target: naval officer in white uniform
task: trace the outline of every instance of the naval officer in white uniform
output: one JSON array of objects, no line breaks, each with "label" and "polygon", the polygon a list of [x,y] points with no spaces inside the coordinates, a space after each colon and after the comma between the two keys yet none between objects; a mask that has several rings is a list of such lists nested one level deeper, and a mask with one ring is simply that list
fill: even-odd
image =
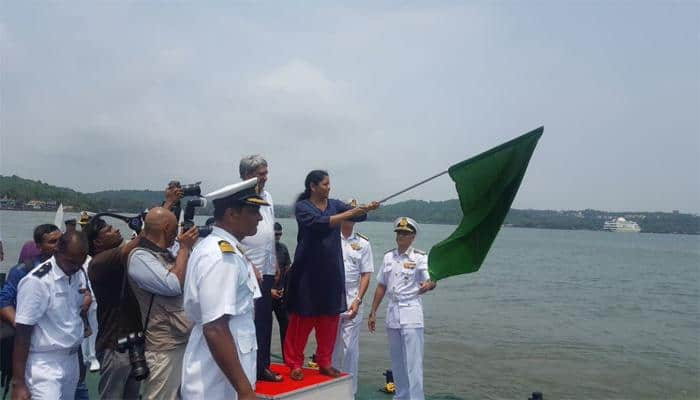
[{"label": "naval officer in white uniform", "polygon": [[396,386],[395,400],[423,400],[423,350],[424,344],[422,299],[418,296],[435,288],[436,284],[430,280],[426,253],[412,247],[419,226],[412,218],[402,217],[394,221],[397,248],[388,251],[384,256],[382,265],[377,275],[378,284],[376,289],[368,322],[370,332],[374,332],[376,327],[376,311],[386,293],[389,299],[386,317],[386,324],[394,382]]},{"label": "naval officer in white uniform", "polygon": [[258,222],[262,219],[259,208],[268,204],[255,192],[257,177],[226,187],[206,195],[207,200],[213,201],[215,223],[211,234],[196,245],[188,261],[188,268],[184,286],[184,307],[189,319],[195,323],[184,354],[181,392],[183,399],[255,399],[256,363],[257,344],[253,315],[254,299],[260,297],[260,291],[252,265],[244,258],[240,243],[244,237],[256,234]]},{"label": "naval officer in white uniform", "polygon": [[[374,271],[372,251],[368,238],[354,231],[355,222],[347,220],[341,223],[341,242],[345,273],[346,300],[348,305],[348,311],[341,313],[338,333],[332,359],[333,366],[342,371],[352,374],[353,380],[353,395],[357,392],[359,349],[359,338],[363,315],[362,302],[368,287],[371,275]],[[357,206],[356,202],[350,202],[353,207]]]},{"label": "naval officer in white uniform", "polygon": [[13,356],[13,399],[25,399],[70,400],[74,399],[79,378],[80,347],[84,333],[84,327],[80,312],[84,308],[86,312],[90,302],[83,293],[87,286],[84,273],[80,272],[88,251],[87,239],[83,233],[72,231],[62,235],[58,242],[56,255],[34,269],[20,281],[17,300],[15,349]]}]

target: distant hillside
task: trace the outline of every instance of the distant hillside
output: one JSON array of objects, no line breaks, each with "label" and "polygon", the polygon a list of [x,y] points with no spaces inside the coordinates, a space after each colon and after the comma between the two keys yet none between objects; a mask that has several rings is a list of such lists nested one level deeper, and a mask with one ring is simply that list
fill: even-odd
[{"label": "distant hillside", "polygon": [[589,230],[602,230],[604,222],[618,217],[622,217],[638,223],[643,232],[660,233],[700,234],[700,216],[682,213],[652,212],[610,212],[587,209],[579,211],[575,210],[562,211],[542,210],[525,210],[511,209],[504,223],[518,227],[554,229]]},{"label": "distant hillside", "polygon": [[99,204],[103,204],[106,209],[111,209],[123,211],[138,212],[155,205],[160,205],[164,199],[164,191],[138,190],[118,190],[116,191],[103,191],[87,194],[92,199],[96,200]]},{"label": "distant hillside", "polygon": [[[700,234],[700,216],[680,213],[648,212],[610,212],[594,210],[572,210],[564,211],[511,209],[504,222],[505,225],[530,228],[586,230],[601,230],[605,221],[618,217],[622,217],[638,223],[643,232],[664,233]],[[18,204],[23,204],[30,200],[54,201],[72,206],[80,210],[105,211],[109,209],[120,212],[135,213],[161,203],[164,198],[164,192],[147,190],[129,190],[107,191],[84,194],[68,188],[57,187],[38,181],[29,180],[14,176],[8,177],[0,176],[0,196],[16,199]],[[462,217],[459,201],[455,199],[444,201],[432,201],[410,200],[383,206],[369,215],[369,221],[391,221],[400,216],[409,216],[421,223],[458,224]],[[274,205],[277,218],[293,218],[293,207],[288,205]],[[199,215],[212,213],[211,207],[197,210]]]},{"label": "distant hillside", "polygon": [[164,191],[136,190],[105,191],[93,193],[81,193],[72,189],[54,186],[43,182],[26,179],[14,175],[9,177],[0,175],[0,198],[4,197],[15,200],[17,209],[21,209],[22,205],[32,200],[47,201],[54,201],[65,206],[71,206],[78,210],[98,210],[103,211],[109,209],[125,212],[137,212],[146,208],[162,202],[164,197]]},{"label": "distant hillside", "polygon": [[[432,201],[410,200],[388,205],[384,205],[375,211],[369,214],[368,221],[392,221],[398,217],[403,216],[410,216],[420,222],[426,223],[447,224],[457,224],[461,221],[462,214],[458,199],[445,201]],[[293,207],[284,205],[275,205],[275,213],[277,217],[284,218],[293,218]]]},{"label": "distant hillside", "polygon": [[18,207],[32,200],[49,201],[54,201],[67,205],[71,205],[79,209],[96,209],[101,208],[105,206],[96,199],[72,189],[54,186],[48,184],[41,181],[35,181],[21,178],[15,175],[9,177],[0,175],[0,197],[6,197],[15,200]]},{"label": "distant hillside", "polygon": [[463,216],[458,199],[444,201],[433,201],[411,200],[404,201],[397,203],[383,206],[368,215],[368,220],[373,221],[392,221],[401,216],[409,216],[419,222],[427,223],[446,224],[459,224]]},{"label": "distant hillside", "polygon": [[[531,228],[579,230],[602,230],[604,222],[618,217],[622,217],[638,223],[643,232],[660,233],[700,234],[700,216],[680,213],[648,212],[612,212],[593,210],[575,210],[565,211],[521,209],[511,209],[506,217],[504,224],[509,226]],[[443,201],[432,201],[410,200],[383,206],[368,215],[368,221],[391,221],[401,216],[410,216],[420,223],[450,224],[457,225],[461,220],[462,214],[458,199]],[[293,217],[293,209],[288,206],[276,206],[276,214],[280,217]]]}]

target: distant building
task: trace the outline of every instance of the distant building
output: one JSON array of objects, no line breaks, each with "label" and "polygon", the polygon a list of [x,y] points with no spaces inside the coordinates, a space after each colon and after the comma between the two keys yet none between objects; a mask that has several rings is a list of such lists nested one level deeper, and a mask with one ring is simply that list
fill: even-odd
[{"label": "distant building", "polygon": [[13,199],[7,198],[6,196],[2,198],[0,198],[0,208],[10,208],[12,209],[16,207],[16,203],[15,199]]},{"label": "distant building", "polygon": [[42,201],[38,200],[31,200],[26,203],[25,204],[25,208],[29,209],[40,210],[44,208],[46,203]]}]

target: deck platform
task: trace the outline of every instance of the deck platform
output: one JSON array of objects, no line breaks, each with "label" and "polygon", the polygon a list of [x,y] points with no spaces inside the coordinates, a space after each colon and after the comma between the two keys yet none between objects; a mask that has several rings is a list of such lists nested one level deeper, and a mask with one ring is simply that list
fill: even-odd
[{"label": "deck platform", "polygon": [[304,379],[301,381],[295,381],[290,378],[289,373],[289,368],[281,364],[273,364],[271,366],[271,370],[283,376],[285,381],[279,383],[261,382],[256,382],[256,394],[258,399],[265,400],[277,399],[292,400],[300,399],[311,400],[349,400],[353,399],[352,390],[352,379],[349,374],[344,373],[339,377],[334,379],[320,374],[318,370],[314,369],[304,368]]}]

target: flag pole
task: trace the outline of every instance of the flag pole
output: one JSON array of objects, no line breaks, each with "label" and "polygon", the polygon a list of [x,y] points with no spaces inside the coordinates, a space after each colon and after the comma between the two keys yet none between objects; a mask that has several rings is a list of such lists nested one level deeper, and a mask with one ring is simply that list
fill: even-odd
[{"label": "flag pole", "polygon": [[448,173],[448,170],[444,170],[446,171],[441,172],[421,181],[409,187],[391,195],[379,201],[380,204],[383,203],[388,200],[406,192],[421,185],[430,181],[447,173]]}]

